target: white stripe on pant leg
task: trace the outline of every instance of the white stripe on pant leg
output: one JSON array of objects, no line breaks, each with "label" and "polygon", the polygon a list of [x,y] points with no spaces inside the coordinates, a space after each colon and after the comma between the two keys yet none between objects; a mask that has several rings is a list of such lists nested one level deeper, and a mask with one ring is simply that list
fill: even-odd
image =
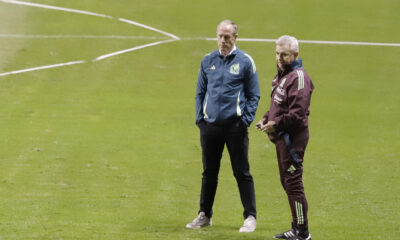
[{"label": "white stripe on pant leg", "polygon": [[303,213],[302,204],[296,201],[295,200],[296,209],[297,219],[297,223],[300,224],[304,224],[304,218]]},{"label": "white stripe on pant leg", "polygon": [[298,224],[304,224],[304,218],[303,213],[302,204],[298,202],[296,202],[298,206],[299,211],[297,212],[299,213],[298,218]]},{"label": "white stripe on pant leg", "polygon": [[304,224],[304,218],[302,204],[300,204],[301,208],[300,206],[301,214],[301,224]]},{"label": "white stripe on pant leg", "polygon": [[297,222],[299,225],[299,210],[298,203],[299,202],[295,201],[296,206],[296,210]]},{"label": "white stripe on pant leg", "polygon": [[302,222],[302,207],[301,203],[298,202],[299,209],[298,224],[302,224],[303,220]]}]

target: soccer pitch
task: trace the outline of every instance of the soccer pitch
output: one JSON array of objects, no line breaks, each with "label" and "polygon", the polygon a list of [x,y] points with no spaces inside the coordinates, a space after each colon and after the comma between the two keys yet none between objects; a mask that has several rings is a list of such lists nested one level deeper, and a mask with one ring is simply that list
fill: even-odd
[{"label": "soccer pitch", "polygon": [[[396,0],[371,1],[259,0],[242,1],[108,0],[63,1],[57,0],[12,1],[0,0],[0,202],[0,239],[169,239],[173,240],[216,239],[270,239],[275,234],[289,229],[291,218],[286,196],[280,184],[274,145],[252,125],[249,129],[250,146],[249,155],[251,170],[255,183],[258,215],[256,232],[243,235],[237,231],[243,222],[241,202],[227,152],[222,159],[212,227],[195,231],[184,228],[197,215],[202,171],[199,131],[195,125],[195,109],[194,98],[198,72],[202,57],[216,48],[215,28],[222,19],[231,19],[239,25],[239,38],[260,39],[274,39],[288,33],[302,40],[334,41],[330,44],[300,42],[300,57],[315,86],[311,104],[310,139],[305,158],[304,184],[309,204],[309,226],[313,239],[397,239],[400,233],[400,69],[397,64],[400,53],[399,9],[400,2]],[[271,81],[276,71],[274,42],[266,41],[238,41],[237,46],[251,55],[257,65],[261,94],[256,120],[260,119],[268,108]],[[385,43],[394,45],[366,44],[362,43]]]}]

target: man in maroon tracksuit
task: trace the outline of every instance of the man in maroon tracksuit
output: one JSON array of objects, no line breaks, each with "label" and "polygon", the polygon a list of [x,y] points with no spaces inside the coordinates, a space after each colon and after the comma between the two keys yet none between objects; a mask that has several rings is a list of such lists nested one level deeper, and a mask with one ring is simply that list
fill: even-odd
[{"label": "man in maroon tracksuit", "polygon": [[257,127],[259,130],[267,133],[270,139],[276,146],[277,155],[280,174],[280,179],[283,187],[287,194],[292,214],[292,229],[284,233],[275,235],[274,238],[285,239],[312,240],[308,230],[308,221],[307,214],[308,206],[304,190],[302,179],[303,168],[302,164],[305,150],[309,139],[308,118],[310,105],[311,95],[314,88],[312,81],[302,66],[302,61],[298,57],[299,49],[297,39],[286,35],[279,38],[276,42],[276,57],[278,72],[272,83],[272,88],[270,109],[258,123]]}]

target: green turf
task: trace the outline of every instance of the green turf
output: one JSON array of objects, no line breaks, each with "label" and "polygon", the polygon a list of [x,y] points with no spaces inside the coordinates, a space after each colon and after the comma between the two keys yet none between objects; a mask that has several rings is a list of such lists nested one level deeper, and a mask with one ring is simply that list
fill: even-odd
[{"label": "green turf", "polygon": [[[214,37],[217,22],[229,17],[239,23],[239,37],[274,38],[284,34],[293,34],[300,39],[400,43],[398,1],[310,1],[181,1],[173,0],[127,1],[72,1],[38,0],[39,3],[96,12],[113,16],[108,19],[16,5],[0,2],[0,34],[85,35],[117,35],[150,37],[155,39],[30,39],[0,38],[0,73],[39,66],[85,59],[83,64],[0,77],[0,239],[230,239],[269,239],[275,234],[289,228],[290,214],[285,194],[280,185],[274,146],[252,126],[249,130],[251,170],[255,181],[258,212],[258,226],[254,233],[244,235],[237,232],[243,221],[239,196],[226,151],[222,161],[219,186],[214,207],[213,227],[194,231],[184,229],[185,224],[195,217],[198,207],[201,178],[201,153],[198,130],[194,123],[194,98],[198,69],[203,56],[217,47],[216,42],[200,40],[182,40],[144,49],[96,62],[90,61],[101,55],[168,38],[160,34],[117,21],[119,17],[130,19],[177,35],[183,38]],[[311,136],[305,159],[304,181],[309,203],[309,223],[313,239],[396,239],[400,232],[400,109],[398,56],[400,47],[354,46],[302,44],[300,52],[304,65],[316,86],[311,105],[310,128]],[[257,66],[262,94],[256,119],[260,119],[269,106],[270,83],[275,72],[273,43],[238,42],[238,46],[253,57]]]}]

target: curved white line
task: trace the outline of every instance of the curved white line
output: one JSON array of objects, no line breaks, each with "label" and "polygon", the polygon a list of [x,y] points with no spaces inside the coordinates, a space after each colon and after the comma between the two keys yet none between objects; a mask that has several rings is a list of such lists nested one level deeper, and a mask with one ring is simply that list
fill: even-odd
[{"label": "curved white line", "polygon": [[119,51],[115,52],[100,56],[93,60],[94,61],[98,61],[114,56],[134,51],[148,47],[149,47],[161,44],[170,42],[177,41],[176,39],[168,39],[170,40],[160,41],[148,44],[137,46],[132,48]]},{"label": "curved white line", "polygon": [[130,24],[134,25],[150,30],[157,32],[170,37],[176,40],[180,40],[180,38],[175,35],[166,32],[149,26],[147,25],[142,24],[134,21],[122,18],[119,18],[119,21],[125,22]]},{"label": "curved white line", "polygon": [[68,39],[72,38],[79,39],[149,39],[160,40],[165,39],[165,37],[145,36],[139,36],[141,35],[135,36],[113,35],[35,35],[15,34],[0,34],[0,38],[15,38],[30,39],[34,39],[38,38],[39,39],[43,38],[48,39]]},{"label": "curved white line", "polygon": [[[161,44],[178,40],[180,40],[180,38],[172,34],[134,21],[121,18],[118,20],[124,22],[134,25],[150,30],[160,33],[167,36],[171,37],[172,39],[161,41],[156,42],[139,46],[100,56],[92,61],[98,61],[114,56],[144,48]],[[28,6],[37,7],[55,10],[63,11],[95,16],[112,19],[113,17],[107,15],[101,14],[85,11],[66,8],[59,7],[48,5],[33,3],[14,0],[0,0],[2,2]],[[39,70],[58,67],[82,63],[86,61],[73,61],[75,62],[70,62],[37,67],[33,68],[14,71],[4,73],[0,74],[0,77],[12,74],[16,74],[26,72]]]},{"label": "curved white line", "polygon": [[55,10],[70,12],[82,14],[87,15],[97,16],[99,17],[108,18],[112,19],[112,17],[107,15],[96,13],[90,12],[88,11],[78,10],[67,8],[53,6],[49,5],[33,3],[21,1],[13,0],[0,0],[1,1],[6,3],[10,3],[14,4],[30,6],[35,7],[50,9]]},{"label": "curved white line", "polygon": [[65,66],[71,65],[84,63],[86,61],[80,60],[78,61],[77,61],[62,63],[56,64],[43,66],[31,68],[19,70],[4,73],[0,73],[0,76],[3,76],[15,74],[27,72],[40,70],[45,69],[60,67]]},{"label": "curved white line", "polygon": [[[102,14],[90,12],[89,11],[77,10],[68,8],[58,7],[49,5],[33,3],[15,0],[0,0],[2,2],[28,6],[37,7],[55,10],[70,12],[88,15],[91,15],[106,18],[112,18],[114,17],[110,16]],[[180,38],[175,35],[158,29],[153,27],[130,20],[122,18],[120,18],[117,20],[134,25],[153,31],[157,32],[170,37],[174,39],[179,40]]]}]

